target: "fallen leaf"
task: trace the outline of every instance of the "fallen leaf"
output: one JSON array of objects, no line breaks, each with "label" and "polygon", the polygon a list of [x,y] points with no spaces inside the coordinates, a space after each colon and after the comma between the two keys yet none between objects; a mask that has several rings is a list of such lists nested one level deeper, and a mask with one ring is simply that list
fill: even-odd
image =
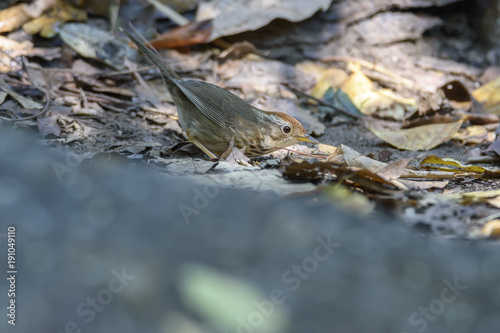
[{"label": "fallen leaf", "polygon": [[39,103],[21,95],[12,90],[2,77],[1,79],[0,77],[0,90],[2,90],[8,94],[18,102],[23,108],[28,109],[42,109],[43,105]]},{"label": "fallen leaf", "polygon": [[230,163],[230,164],[250,166],[249,162],[250,160],[251,159],[244,155],[244,154],[246,147],[242,149],[235,147],[234,142],[234,138],[233,138],[230,143],[228,148],[227,149],[220,157],[220,161],[224,161]]},{"label": "fallen leaf", "polygon": [[0,105],[2,105],[6,98],[8,94],[6,92],[0,91]]},{"label": "fallen leaf", "polygon": [[58,123],[58,116],[54,114],[51,112],[47,112],[44,117],[40,117],[37,119],[37,123],[40,134],[43,138],[48,137],[46,136],[52,135],[56,137],[60,137],[61,133],[61,128]]},{"label": "fallen leaf", "polygon": [[353,26],[353,30],[369,45],[389,44],[411,40],[419,39],[425,31],[443,23],[441,19],[435,16],[423,15],[419,15],[408,12],[396,12],[386,11],[365,19],[358,24]]},{"label": "fallen leaf", "polygon": [[62,24],[68,21],[87,21],[87,13],[83,10],[72,6],[68,4],[60,3],[57,7],[47,13],[28,22],[23,25],[23,31],[32,35],[39,33],[43,38],[51,38],[55,36]]},{"label": "fallen leaf", "polygon": [[487,203],[497,208],[500,208],[500,190],[491,190],[487,191],[480,191],[464,193],[455,193],[443,195],[447,198],[453,200],[458,201],[462,204],[470,204],[483,203]]},{"label": "fallen leaf", "polygon": [[348,79],[348,75],[342,70],[337,68],[330,68],[326,69],[310,93],[313,96],[317,98],[323,98],[323,97],[328,89],[332,88],[335,90],[339,87]]},{"label": "fallen leaf", "polygon": [[100,61],[115,69],[121,70],[125,69],[123,58],[133,59],[136,52],[126,43],[109,32],[81,23],[69,23],[64,25],[60,32],[61,39],[69,46],[82,56]]},{"label": "fallen leaf", "polygon": [[452,136],[452,139],[460,141],[463,144],[477,144],[485,142],[493,142],[495,138],[495,134],[493,132],[489,132],[487,129],[482,126],[476,125],[472,125],[474,126],[469,126],[463,129],[461,129]]},{"label": "fallen leaf", "polygon": [[494,80],[478,88],[472,92],[473,97],[478,101],[484,104],[484,109],[486,112],[498,114],[500,113],[500,76]]},{"label": "fallen leaf", "polygon": [[[387,166],[387,164],[370,158],[343,144],[339,146],[340,153],[329,162],[335,163],[335,162],[341,165],[345,165],[354,166],[371,172],[375,174]],[[438,171],[428,171],[414,170],[407,168],[401,173],[400,178],[438,179],[450,179],[458,177],[454,172]],[[475,173],[470,172],[468,173],[461,174],[461,176],[473,176]]]},{"label": "fallen leaf", "polygon": [[333,0],[310,0],[306,2],[299,0],[278,1],[258,0],[237,1],[213,0],[215,1],[201,2],[198,7],[196,18],[197,21],[209,19],[213,19],[213,30],[210,36],[209,41],[225,36],[233,35],[247,31],[253,31],[265,26],[274,20],[279,18],[294,22],[298,22],[310,17],[320,10],[326,11],[330,6]]},{"label": "fallen leaf", "polygon": [[408,165],[413,159],[411,158],[404,158],[395,161],[385,166],[377,172],[378,175],[383,178],[387,180],[391,180],[400,178],[401,175],[404,171]]},{"label": "fallen leaf", "polygon": [[339,150],[338,151],[338,147],[337,147],[330,145],[320,143],[318,146],[319,151],[327,154],[331,156],[333,155],[337,155]]},{"label": "fallen leaf", "polygon": [[405,119],[407,113],[412,114],[418,110],[417,100],[410,98],[405,98],[398,96],[388,89],[377,90],[371,80],[362,72],[361,65],[357,63],[349,63],[349,69],[353,72],[349,78],[341,85],[341,89],[347,94],[354,105],[365,115],[376,115],[383,118],[391,118],[395,120],[401,120]]},{"label": "fallen leaf", "polygon": [[402,184],[408,188],[408,190],[415,191],[420,191],[432,189],[440,189],[444,188],[448,185],[449,181],[416,181],[404,179],[399,179],[398,181]]},{"label": "fallen leaf", "polygon": [[459,130],[464,120],[460,120],[455,122],[439,124],[432,124],[414,127],[409,129],[389,130],[375,128],[372,126],[369,127],[370,131],[384,141],[399,149],[412,151],[423,150],[429,150],[452,138],[455,133]]},{"label": "fallen leaf", "polygon": [[242,59],[249,54],[257,54],[258,52],[255,46],[252,43],[245,41],[235,43],[221,53],[218,57],[221,63],[230,60]]},{"label": "fallen leaf", "polygon": [[500,237],[500,221],[499,219],[495,219],[486,223],[481,229],[480,232],[483,236],[488,237],[493,237],[497,238]]},{"label": "fallen leaf", "polygon": [[182,47],[192,45],[207,43],[212,31],[212,24],[211,20],[202,20],[204,21],[192,22],[165,32],[150,42],[150,43],[154,48],[159,49]]},{"label": "fallen leaf", "polygon": [[[429,169],[436,169],[441,171],[454,172],[458,172],[467,171],[477,173],[483,173],[487,171],[487,169],[480,166],[470,165],[465,165],[458,161],[452,158],[440,158],[434,155],[430,155],[425,158],[421,161],[420,166]],[[433,164],[451,166],[456,167],[454,168],[426,166],[425,165],[427,164]]]}]

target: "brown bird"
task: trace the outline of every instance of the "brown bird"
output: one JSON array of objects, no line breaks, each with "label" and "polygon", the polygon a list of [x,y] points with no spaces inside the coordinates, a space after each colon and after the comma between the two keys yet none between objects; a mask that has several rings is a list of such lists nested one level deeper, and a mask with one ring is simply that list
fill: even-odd
[{"label": "brown bird", "polygon": [[185,131],[189,140],[206,153],[210,158],[215,159],[228,149],[230,142],[234,138],[234,145],[242,150],[246,146],[244,153],[248,157],[263,155],[303,141],[318,144],[316,140],[309,136],[300,122],[293,117],[283,112],[276,112],[264,111],[254,107],[244,100],[222,88],[202,81],[180,77],[167,66],[159,55],[148,48],[138,39],[120,27],[120,29],[149,60],[155,66],[159,69],[162,77],[177,107],[180,124]]}]

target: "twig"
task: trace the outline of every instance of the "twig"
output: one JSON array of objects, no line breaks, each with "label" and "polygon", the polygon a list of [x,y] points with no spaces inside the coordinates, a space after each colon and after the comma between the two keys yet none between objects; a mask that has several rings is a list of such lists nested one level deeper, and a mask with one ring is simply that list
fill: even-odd
[{"label": "twig", "polygon": [[481,219],[475,221],[476,224],[481,224],[486,223],[495,219],[499,217],[500,217],[500,213],[494,213],[494,214],[487,216]]},{"label": "twig", "polygon": [[320,158],[328,158],[328,156],[324,155],[315,155],[303,152],[298,151],[287,147],[276,147],[282,149],[295,153],[311,157]]},{"label": "twig", "polygon": [[332,109],[336,112],[350,118],[358,120],[362,118],[362,117],[351,113],[335,106],[311,95],[304,92],[290,84],[286,83],[283,84],[286,86],[296,93],[303,96],[311,99],[315,101],[324,106],[328,107]]},{"label": "twig", "polygon": [[156,0],[146,0],[153,6],[171,20],[180,26],[183,26],[189,23],[190,21],[183,16],[179,14],[173,10],[169,7],[163,4]]},{"label": "twig", "polygon": [[99,73],[93,75],[102,76],[110,76],[121,75],[132,74],[146,71],[157,68],[156,67],[152,65],[150,66],[142,67],[137,69],[131,70],[116,71],[107,73]]},{"label": "twig", "polygon": [[47,111],[51,101],[48,92],[44,92],[46,97],[46,102],[41,112],[38,113],[34,115],[22,118],[10,119],[3,119],[3,121],[10,122],[16,122],[28,120],[36,118],[41,116],[45,114]]},{"label": "twig", "polygon": [[[132,102],[127,101],[118,99],[105,95],[98,95],[90,92],[86,92],[86,96],[88,101],[98,102],[99,103],[108,102],[120,104],[125,104],[125,105],[137,107],[143,110],[143,111],[155,113],[162,114],[174,120],[178,120],[177,115],[169,114],[153,108],[145,106],[138,105]],[[57,92],[68,95],[80,97],[81,95],[77,89],[66,88],[64,88],[68,90],[62,91],[64,90],[58,90]],[[101,105],[102,107],[112,109],[110,110],[116,111],[120,109],[115,108],[108,105]]]}]

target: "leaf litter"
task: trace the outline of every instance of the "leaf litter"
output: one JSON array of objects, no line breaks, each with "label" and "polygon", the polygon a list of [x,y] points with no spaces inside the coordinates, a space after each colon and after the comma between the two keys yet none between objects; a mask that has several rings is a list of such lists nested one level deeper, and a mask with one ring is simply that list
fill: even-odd
[{"label": "leaf litter", "polygon": [[[12,35],[0,36],[2,50],[9,50],[11,58],[30,57],[30,62],[0,60],[0,69],[8,74],[0,74],[0,121],[20,120],[17,126],[35,127],[47,143],[95,158],[104,154],[119,154],[148,165],[168,177],[182,175],[203,183],[259,191],[271,191],[281,195],[299,194],[338,204],[346,209],[367,214],[382,206],[390,206],[409,225],[427,225],[434,233],[466,237],[498,237],[500,229],[495,209],[499,209],[498,170],[493,166],[464,163],[467,150],[476,149],[475,160],[499,155],[498,141],[498,78],[478,88],[474,81],[483,70],[472,63],[441,59],[432,54],[417,54],[407,40],[431,43],[423,33],[437,34],[433,38],[448,46],[436,30],[450,22],[429,12],[425,15],[389,12],[380,1],[361,3],[354,12],[348,1],[331,2],[319,0],[308,3],[294,1],[287,4],[305,9],[297,11],[278,6],[255,20],[251,10],[243,11],[238,1],[227,8],[218,9],[215,1],[205,3],[214,12],[209,31],[199,20],[183,29],[153,39],[157,46],[182,46],[208,43],[221,36],[232,36],[207,46],[165,51],[166,59],[181,75],[200,78],[226,88],[260,107],[288,112],[301,120],[309,131],[324,143],[316,147],[300,145],[291,148],[309,155],[283,151],[249,160],[240,149],[231,146],[220,161],[206,161],[201,153],[178,146],[186,139],[177,121],[176,111],[156,71],[138,59],[126,40],[102,28],[108,22],[87,20],[78,10],[71,20],[84,23],[61,23],[62,29],[54,29],[54,19],[63,22],[68,18],[64,12],[51,19],[54,4],[47,0],[39,15],[24,14],[22,7],[10,7],[17,15],[7,28]],[[45,54],[56,61],[48,66],[38,60],[44,51],[29,39],[22,41],[13,34],[31,19],[43,18],[42,12],[48,21],[27,32],[49,38],[56,32],[65,44]],[[405,29],[392,29],[390,34],[381,33],[380,18],[388,19],[397,26],[406,21]],[[422,8],[422,2],[393,1],[394,5],[407,9]],[[262,13],[266,2],[255,0],[251,4]],[[455,1],[431,1],[434,6],[444,6]],[[293,66],[287,57],[302,57]],[[316,28],[322,25],[328,28],[320,34]],[[387,62],[387,52],[392,52],[392,62]],[[454,220],[457,211],[464,216]],[[274,21],[278,17],[291,22]],[[301,13],[290,17],[289,12]],[[25,71],[17,72],[24,65]]]}]

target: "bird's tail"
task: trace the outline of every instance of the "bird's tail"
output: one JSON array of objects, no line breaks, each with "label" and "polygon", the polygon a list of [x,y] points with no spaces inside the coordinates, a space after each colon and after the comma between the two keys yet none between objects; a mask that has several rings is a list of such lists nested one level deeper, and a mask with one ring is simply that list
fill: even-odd
[{"label": "bird's tail", "polygon": [[144,43],[127,31],[120,27],[120,29],[137,47],[146,58],[155,66],[159,69],[162,74],[168,79],[180,79],[180,77],[165,64],[163,60],[158,54],[147,47]]}]

